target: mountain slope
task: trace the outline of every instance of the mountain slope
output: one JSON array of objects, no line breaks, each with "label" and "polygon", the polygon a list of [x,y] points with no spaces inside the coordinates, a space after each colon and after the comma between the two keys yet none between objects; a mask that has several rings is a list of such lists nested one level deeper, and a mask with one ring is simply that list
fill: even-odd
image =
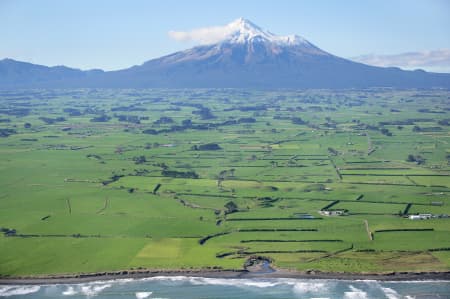
[{"label": "mountain slope", "polygon": [[81,71],[64,67],[20,66],[19,71],[10,65],[5,73],[4,61],[0,61],[0,87],[143,87],[175,87],[179,88],[202,87],[307,88],[343,88],[388,87],[415,88],[450,87],[450,74],[439,74],[420,71],[404,71],[397,68],[384,68],[370,66],[344,59],[325,52],[300,36],[279,36],[265,30],[244,19],[239,19],[224,27],[223,36],[214,43],[200,46],[148,61],[141,65],[118,71],[107,72],[95,71]]},{"label": "mountain slope", "polygon": [[90,77],[94,79],[104,72],[100,70],[83,71],[63,66],[50,67],[12,60],[13,59],[4,59],[0,61],[0,87],[5,88],[51,87],[56,88],[82,86],[89,82]]}]

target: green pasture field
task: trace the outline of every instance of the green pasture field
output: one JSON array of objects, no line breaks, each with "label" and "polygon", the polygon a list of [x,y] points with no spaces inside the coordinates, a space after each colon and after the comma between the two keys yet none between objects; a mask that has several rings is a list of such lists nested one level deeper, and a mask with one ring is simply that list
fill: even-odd
[{"label": "green pasture field", "polygon": [[[242,269],[248,257],[259,256],[270,258],[276,267],[298,270],[317,270],[334,272],[450,271],[450,94],[444,90],[398,90],[384,89],[333,91],[327,90],[289,90],[269,91],[247,90],[124,90],[79,89],[73,90],[0,91],[0,277],[111,271],[143,268],[167,270],[176,269]],[[415,214],[432,214],[432,220],[409,220],[408,216]],[[343,216],[326,216],[323,211],[343,210]]]}]

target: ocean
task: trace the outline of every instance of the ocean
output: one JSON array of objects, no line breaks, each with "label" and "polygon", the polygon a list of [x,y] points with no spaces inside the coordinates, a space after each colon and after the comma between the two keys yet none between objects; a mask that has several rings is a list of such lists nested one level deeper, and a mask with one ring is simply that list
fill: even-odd
[{"label": "ocean", "polygon": [[98,299],[107,298],[168,299],[266,299],[272,298],[283,299],[295,299],[299,298],[312,299],[375,299],[379,298],[396,299],[450,298],[450,281],[414,281],[392,282],[368,280],[317,280],[282,278],[228,279],[178,276],[174,277],[167,277],[162,276],[140,279],[123,279],[107,281],[98,281],[76,284],[20,285],[0,285],[0,297],[15,298],[31,298],[35,299],[48,298],[94,298]]}]

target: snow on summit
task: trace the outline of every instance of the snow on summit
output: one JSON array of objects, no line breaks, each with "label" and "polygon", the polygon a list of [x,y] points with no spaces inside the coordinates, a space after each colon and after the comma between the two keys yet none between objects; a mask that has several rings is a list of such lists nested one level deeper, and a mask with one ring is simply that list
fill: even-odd
[{"label": "snow on summit", "polygon": [[274,43],[281,45],[297,45],[301,44],[308,43],[307,41],[298,35],[280,36],[264,30],[250,21],[243,18],[240,18],[226,25],[230,32],[223,41],[235,43],[243,43],[255,41],[262,41]]},{"label": "snow on summit", "polygon": [[243,18],[240,18],[224,26],[205,27],[196,29],[189,31],[170,31],[168,36],[180,41],[191,41],[198,42],[201,44],[210,44],[226,42],[231,43],[265,42],[274,43],[281,46],[284,45],[288,46],[293,45],[309,45],[310,43],[303,38],[297,35],[282,36],[274,34],[261,28],[250,21]]}]

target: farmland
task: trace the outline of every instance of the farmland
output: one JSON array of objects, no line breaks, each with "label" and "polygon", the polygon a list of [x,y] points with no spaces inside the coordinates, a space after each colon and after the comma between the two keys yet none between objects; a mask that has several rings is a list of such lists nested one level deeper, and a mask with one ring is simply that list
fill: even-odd
[{"label": "farmland", "polygon": [[[0,91],[0,276],[56,274],[147,268],[152,269],[241,269],[250,256],[268,257],[276,267],[302,271],[313,270],[336,272],[446,271],[450,268],[450,106],[448,90],[399,90],[383,89],[338,91],[316,90],[307,91],[203,90],[124,90],[81,89],[63,90]],[[432,219],[410,220],[407,215],[431,213]],[[327,212],[340,211],[344,215],[328,217]]]}]

